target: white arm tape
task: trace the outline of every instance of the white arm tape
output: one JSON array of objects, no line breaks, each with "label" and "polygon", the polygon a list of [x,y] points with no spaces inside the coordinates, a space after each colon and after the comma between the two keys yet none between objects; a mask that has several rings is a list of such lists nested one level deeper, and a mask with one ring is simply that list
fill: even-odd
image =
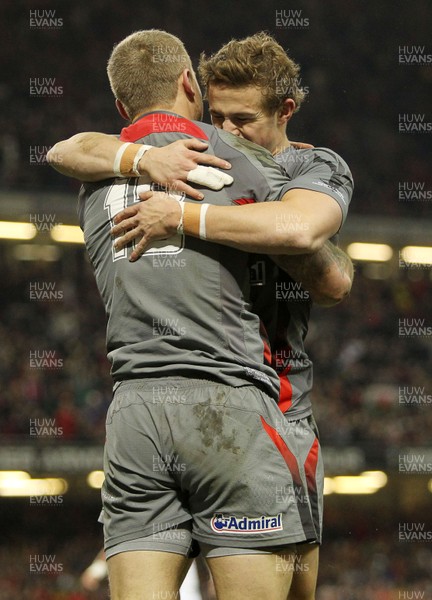
[{"label": "white arm tape", "polygon": [[210,205],[210,204],[206,203],[201,205],[200,215],[199,234],[199,238],[203,240],[206,240],[206,213]]},{"label": "white arm tape", "polygon": [[126,142],[119,148],[116,154],[113,165],[113,171],[115,176],[118,177],[123,177],[122,173],[120,171],[121,157],[122,159],[123,154],[126,149],[127,146],[130,145],[130,142]]}]

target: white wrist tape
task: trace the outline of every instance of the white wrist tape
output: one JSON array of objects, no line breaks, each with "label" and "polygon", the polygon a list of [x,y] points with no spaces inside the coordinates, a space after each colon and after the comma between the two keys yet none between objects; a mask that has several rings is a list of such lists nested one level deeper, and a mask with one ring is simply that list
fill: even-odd
[{"label": "white wrist tape", "polygon": [[153,148],[153,146],[149,145],[141,145],[140,150],[139,148],[137,152],[134,159],[132,169],[133,173],[139,177],[141,174],[138,168],[138,164],[143,155],[149,150]]},{"label": "white wrist tape", "polygon": [[181,201],[179,198],[175,198],[179,204],[181,209],[181,213],[180,220],[177,227],[177,233],[179,234],[183,234],[184,232],[184,215],[185,205],[183,199]]},{"label": "white wrist tape", "polygon": [[123,177],[123,176],[120,169],[121,159],[127,147],[131,144],[130,142],[126,142],[121,146],[120,147],[117,152],[114,160],[113,169],[114,175],[117,177]]},{"label": "white wrist tape", "polygon": [[210,204],[206,203],[201,205],[200,215],[199,230],[199,238],[203,240],[206,240],[206,213],[210,205]]}]

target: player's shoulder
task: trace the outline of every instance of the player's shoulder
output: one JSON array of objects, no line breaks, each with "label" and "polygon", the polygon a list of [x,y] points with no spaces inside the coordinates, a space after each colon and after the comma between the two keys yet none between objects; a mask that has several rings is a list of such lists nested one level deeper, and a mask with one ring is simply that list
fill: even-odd
[{"label": "player's shoulder", "polygon": [[326,147],[317,147],[305,149],[300,149],[290,146],[276,156],[276,160],[284,169],[289,177],[293,178],[315,172],[327,172],[328,174],[335,173],[352,179],[352,175],[348,165],[344,159],[335,151]]},{"label": "player's shoulder", "polygon": [[326,147],[318,147],[309,150],[313,158],[313,168],[311,172],[315,172],[318,177],[322,179],[330,178],[329,181],[333,186],[337,182],[352,194],[354,187],[354,181],[353,176],[349,167],[345,160],[335,151]]},{"label": "player's shoulder", "polygon": [[266,149],[248,140],[234,135],[229,132],[215,128],[214,131],[214,136],[215,148],[223,149],[231,155],[236,156],[245,163],[248,162],[260,171],[265,170],[269,170],[280,171],[280,168],[271,153]]},{"label": "player's shoulder", "polygon": [[342,165],[349,171],[349,167],[345,160],[334,150],[326,147],[319,147],[310,149],[312,155],[320,158],[331,163]]}]

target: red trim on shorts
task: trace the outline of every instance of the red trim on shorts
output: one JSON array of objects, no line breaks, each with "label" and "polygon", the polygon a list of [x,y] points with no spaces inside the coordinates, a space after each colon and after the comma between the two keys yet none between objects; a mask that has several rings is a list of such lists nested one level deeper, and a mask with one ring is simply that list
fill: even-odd
[{"label": "red trim on shorts", "polygon": [[256,203],[256,199],[254,198],[241,198],[233,200],[234,203],[238,205],[242,205]]},{"label": "red trim on shorts", "polygon": [[319,442],[317,438],[315,438],[314,442],[309,452],[306,460],[304,466],[307,481],[308,489],[316,493],[316,472],[318,460],[319,446]]},{"label": "red trim on shorts", "polygon": [[122,129],[120,137],[120,141],[133,142],[153,133],[176,132],[202,139],[208,140],[208,137],[200,127],[188,119],[169,113],[159,113],[155,112],[145,116],[129,126]]},{"label": "red trim on shorts", "polygon": [[285,442],[277,431],[266,422],[264,418],[260,416],[262,425],[269,436],[281,454],[291,473],[293,480],[294,484],[302,486],[302,482],[301,479],[297,460],[293,453],[289,449]]}]

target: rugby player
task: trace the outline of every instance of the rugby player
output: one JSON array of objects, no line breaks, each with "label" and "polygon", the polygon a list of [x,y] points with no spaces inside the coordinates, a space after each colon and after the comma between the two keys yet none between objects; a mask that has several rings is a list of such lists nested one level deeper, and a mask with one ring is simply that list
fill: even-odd
[{"label": "rugby player", "polygon": [[[316,536],[313,527],[306,531],[295,507],[276,504],[275,487],[289,484],[289,432],[277,432],[280,412],[260,388],[277,398],[277,385],[271,371],[257,359],[263,348],[255,318],[247,310],[241,291],[244,268],[243,254],[179,234],[167,244],[151,249],[136,267],[127,262],[128,251],[113,249],[108,235],[112,218],[126,205],[137,202],[139,189],[134,179],[119,179],[85,186],[81,200],[81,217],[88,249],[108,314],[108,348],[117,390],[108,415],[104,490],[104,524],[112,598],[151,598],[157,592],[176,593],[187,562],[191,536],[198,540],[211,568],[219,598],[286,598],[293,572],[277,570],[277,558],[293,559],[292,549],[286,546]],[[188,135],[207,139],[212,153],[216,150],[233,164],[234,184],[228,191],[207,194],[207,199],[220,207],[205,206],[210,217],[213,208],[229,208],[231,217],[247,225],[227,237],[230,245],[267,252],[300,253],[316,250],[339,228],[343,214],[323,193],[313,191],[301,202],[264,151],[189,119],[201,116],[202,100],[190,61],[180,41],[161,31],[135,33],[116,47],[109,62],[110,79],[120,110],[134,123],[122,132],[122,139],[159,144]],[[183,68],[160,74],[151,63],[152,48],[164,43],[185,57]],[[201,205],[176,202],[184,227],[205,238],[205,221]],[[185,477],[172,477],[172,463],[157,477],[150,475],[149,457],[163,457],[164,448],[168,456],[185,462]],[[171,253],[184,255],[185,269],[174,281],[172,269],[152,269],[152,257]],[[307,225],[307,234],[274,230],[275,221],[300,215]],[[138,148],[131,148],[126,165],[119,161],[121,175],[136,175]],[[167,314],[178,316],[176,323],[188,323],[181,331],[166,331]],[[234,201],[247,196],[258,204],[232,207]],[[177,391],[176,401],[164,398],[169,381]],[[283,199],[260,207],[259,200]],[[153,533],[156,525],[158,533],[171,532],[171,538]],[[257,548],[266,550],[269,554],[255,554]],[[327,203],[327,214],[317,215]],[[148,85],[157,79],[165,85]],[[168,121],[171,128],[160,129]],[[180,532],[174,526],[185,525]]]},{"label": "rugby player", "polygon": [[[260,33],[240,41],[233,40],[208,59],[202,56],[199,70],[202,82],[207,92],[212,120],[215,125],[264,146],[275,155],[295,185],[304,189],[325,191],[344,208],[343,203],[348,203],[352,193],[352,178],[346,163],[330,149],[297,150],[289,143],[286,127],[291,117],[300,107],[304,94],[299,85],[299,69],[275,40],[266,34]],[[273,257],[285,270],[279,272],[267,256],[254,256],[251,267],[252,303],[271,336],[272,364],[278,372],[281,382],[280,406],[291,428],[296,430],[299,438],[299,468],[307,485],[307,494],[300,486],[295,494],[298,502],[309,502],[317,534],[316,542],[321,541],[323,478],[321,451],[311,410],[312,364],[304,349],[304,345],[312,298],[322,304],[340,300],[349,289],[353,274],[351,262],[347,256],[329,242],[322,250],[314,255]],[[297,545],[297,559],[289,600],[314,599],[318,566],[318,543]],[[146,206],[129,208],[116,217],[123,220],[112,230],[117,233],[132,225],[132,232],[120,239],[120,248],[138,235],[137,223],[130,220],[142,211],[145,225]],[[340,269],[342,275],[339,292],[334,288],[322,274],[331,269]],[[148,240],[143,239],[134,250],[134,255],[138,257]],[[294,227],[296,223],[281,223],[281,227]],[[295,286],[295,281],[303,283],[303,288]]]}]

